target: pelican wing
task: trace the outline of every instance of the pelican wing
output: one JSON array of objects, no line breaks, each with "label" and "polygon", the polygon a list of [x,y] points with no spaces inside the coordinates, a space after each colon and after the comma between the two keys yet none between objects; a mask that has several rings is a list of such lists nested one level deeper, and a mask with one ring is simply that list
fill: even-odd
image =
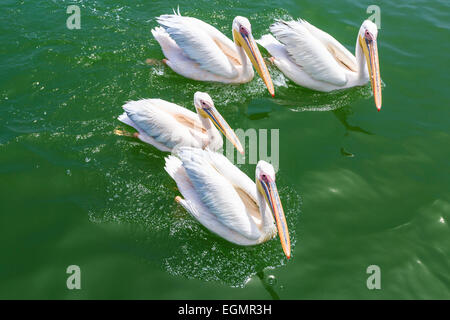
[{"label": "pelican wing", "polygon": [[302,20],[298,21],[284,21],[280,20],[270,26],[270,30],[280,42],[284,44],[286,49],[292,60],[314,79],[336,85],[341,86],[345,85],[347,81],[346,76],[339,64],[324,44],[310,30]]},{"label": "pelican wing", "polygon": [[339,42],[333,37],[329,34],[311,24],[305,20],[301,20],[301,22],[310,32],[312,34],[326,46],[329,51],[333,56],[340,64],[350,70],[350,71],[357,72],[357,64],[355,56],[349,51]]},{"label": "pelican wing", "polygon": [[159,143],[171,149],[190,138],[193,139],[192,143],[194,146],[199,143],[192,138],[196,135],[201,135],[202,125],[193,112],[172,103],[159,99],[143,99],[138,101],[131,101],[122,106],[126,114],[131,123],[128,123],[139,131],[144,133],[154,139]]},{"label": "pelican wing", "polygon": [[[182,162],[186,173],[198,197],[202,203],[207,209],[209,214],[213,216],[223,225],[248,239],[255,240],[261,236],[261,232],[251,216],[248,214],[248,210],[241,197],[236,190],[237,186],[230,182],[231,175],[237,182],[240,178],[234,175],[237,171],[248,179],[244,184],[252,181],[236,168],[231,171],[227,172],[225,177],[221,172],[217,170],[217,167],[223,167],[223,163],[228,162],[230,166],[234,166],[223,156],[218,154],[213,157],[209,155],[213,152],[192,148],[180,148],[178,155]],[[220,165],[215,161],[219,159]],[[253,189],[256,189],[253,183]]]},{"label": "pelican wing", "polygon": [[257,197],[256,192],[256,187],[254,182],[248,176],[229,161],[226,157],[219,153],[207,150],[204,153],[204,157],[207,157],[207,161],[223,176],[236,188],[238,188],[248,194],[252,198],[256,201]]},{"label": "pelican wing", "polygon": [[[201,68],[214,74],[228,78],[235,78],[238,74],[237,70],[221,48],[222,47],[232,51],[232,42],[214,27],[199,20],[194,18],[181,16],[176,14],[170,15],[162,15],[157,18],[158,23],[163,27],[170,36],[183,51],[186,56],[198,63]],[[222,45],[219,48],[218,44]]]}]

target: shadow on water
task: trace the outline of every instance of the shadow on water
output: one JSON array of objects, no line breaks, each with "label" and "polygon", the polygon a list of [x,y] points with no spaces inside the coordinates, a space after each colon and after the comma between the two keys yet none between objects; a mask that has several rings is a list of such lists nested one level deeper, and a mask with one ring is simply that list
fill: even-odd
[{"label": "shadow on water", "polygon": [[[369,135],[373,135],[374,134],[358,126],[351,125],[348,121],[348,117],[353,114],[353,109],[349,106],[345,106],[347,107],[340,108],[332,111],[334,115],[339,121],[346,129],[345,136],[348,136],[350,132],[362,133],[365,134]],[[356,156],[352,153],[348,151],[343,147],[341,147],[340,151],[341,155],[345,156],[346,157],[353,157]]]},{"label": "shadow on water", "polygon": [[301,87],[289,80],[284,88],[279,86],[275,100],[277,104],[288,107],[292,112],[320,112],[333,111],[350,106],[356,101],[363,99],[367,99],[371,97],[371,90],[369,86],[356,87],[328,92],[320,92]]},{"label": "shadow on water", "polygon": [[332,111],[333,113],[336,117],[346,129],[347,130],[345,135],[348,135],[350,131],[367,134],[368,135],[372,135],[374,134],[358,126],[351,125],[348,121],[348,117],[353,114],[353,111],[350,106],[347,107],[345,107],[337,109]]},{"label": "shadow on water", "polygon": [[[362,99],[368,99],[372,97],[370,85],[363,86],[328,92],[320,92],[311,90],[298,86],[289,80],[286,85],[278,89],[277,96],[274,101],[279,105],[289,107],[291,111],[298,112],[323,112],[332,111],[339,121],[347,130],[346,135],[351,131],[371,135],[374,134],[358,126],[351,125],[348,121],[348,117],[353,114],[352,104],[356,101]],[[296,101],[292,100],[292,96],[296,96],[299,98]],[[268,114],[268,110],[263,114]]]},{"label": "shadow on water", "polygon": [[[353,110],[352,106],[355,101],[362,99],[371,99],[372,95],[370,85],[345,89],[331,92],[319,92],[298,86],[291,81],[284,79],[284,81],[279,80],[284,76],[276,70],[279,83],[284,83],[284,85],[277,88],[277,95],[274,101],[279,108],[288,108],[294,112],[331,112],[336,118],[346,129],[344,136],[348,136],[350,132],[360,133],[369,135],[373,135],[373,133],[359,126],[350,124],[348,118],[353,114]],[[248,107],[247,115],[251,119],[259,119],[268,117],[271,112],[275,111],[276,107],[259,103],[259,107]],[[340,152],[343,156],[350,157],[354,157],[354,154],[341,147]],[[295,100],[291,97],[299,97]]]}]

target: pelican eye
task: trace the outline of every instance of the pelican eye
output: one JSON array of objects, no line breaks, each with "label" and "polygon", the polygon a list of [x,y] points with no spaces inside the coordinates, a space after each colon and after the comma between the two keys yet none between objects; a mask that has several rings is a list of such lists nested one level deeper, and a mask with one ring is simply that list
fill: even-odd
[{"label": "pelican eye", "polygon": [[262,182],[268,183],[268,178],[266,174],[262,174],[261,177],[261,179],[264,181]]},{"label": "pelican eye", "polygon": [[247,30],[244,26],[240,26],[240,33],[244,36],[248,36],[249,32]]},{"label": "pelican eye", "polygon": [[201,105],[203,110],[208,111],[210,111],[212,108],[207,102],[203,101],[201,101]]},{"label": "pelican eye", "polygon": [[373,40],[373,36],[371,34],[367,29],[365,32],[365,38],[370,41]]}]

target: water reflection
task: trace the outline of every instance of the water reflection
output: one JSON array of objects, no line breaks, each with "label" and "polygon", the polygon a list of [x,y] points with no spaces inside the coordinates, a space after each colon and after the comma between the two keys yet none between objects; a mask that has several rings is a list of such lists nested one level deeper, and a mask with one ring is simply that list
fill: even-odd
[{"label": "water reflection", "polygon": [[256,273],[257,276],[260,280],[264,288],[269,294],[272,298],[274,300],[280,300],[280,298],[277,292],[275,291],[274,286],[276,285],[277,281],[276,277],[272,275],[265,276],[264,271],[265,270],[262,270]]}]

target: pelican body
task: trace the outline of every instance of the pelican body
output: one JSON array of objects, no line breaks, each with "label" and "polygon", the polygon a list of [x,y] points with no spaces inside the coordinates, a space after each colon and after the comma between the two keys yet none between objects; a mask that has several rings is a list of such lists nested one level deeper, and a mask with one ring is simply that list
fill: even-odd
[{"label": "pelican body", "polygon": [[207,150],[186,147],[178,149],[177,157],[172,155],[166,158],[165,170],[175,181],[184,199],[178,196],[174,199],[180,204],[196,219],[204,226],[221,237],[235,244],[246,246],[259,244],[274,238],[278,232],[285,256],[290,259],[290,241],[287,224],[275,182],[275,175],[273,167],[265,161],[259,161],[256,168],[255,182],[236,167],[224,155]]},{"label": "pelican body", "polygon": [[381,108],[381,83],[378,58],[377,39],[378,29],[373,22],[366,20],[362,23],[356,40],[355,55],[352,54],[332,36],[303,20],[293,21],[285,21],[279,20],[270,26],[270,30],[273,35],[267,34],[257,41],[261,45],[272,55],[272,61],[286,76],[297,84],[304,87],[319,91],[330,91],[364,85],[370,81],[372,86],[376,106],[379,112]]},{"label": "pelican body", "polygon": [[208,148],[215,151],[221,149],[223,144],[222,137],[219,130],[230,140],[240,153],[244,152],[241,144],[234,132],[220,114],[215,107],[212,98],[206,93],[200,92],[196,92],[194,96],[194,103],[197,114],[181,106],[159,99],[145,99],[137,101],[131,101],[122,106],[125,112],[117,118],[118,120],[134,128],[138,131],[134,136],[164,152],[171,152],[175,147],[188,146],[196,148]]},{"label": "pelican body", "polygon": [[247,18],[237,16],[234,20],[232,27],[233,42],[214,27],[196,18],[182,16],[174,12],[173,14],[159,16],[157,20],[160,25],[152,30],[153,35],[160,45],[166,58],[165,63],[175,72],[185,77],[201,81],[209,81],[227,83],[245,83],[251,81],[254,76],[253,65],[265,83],[271,95],[274,96],[274,87],[268,70],[251,32],[251,25]]}]

